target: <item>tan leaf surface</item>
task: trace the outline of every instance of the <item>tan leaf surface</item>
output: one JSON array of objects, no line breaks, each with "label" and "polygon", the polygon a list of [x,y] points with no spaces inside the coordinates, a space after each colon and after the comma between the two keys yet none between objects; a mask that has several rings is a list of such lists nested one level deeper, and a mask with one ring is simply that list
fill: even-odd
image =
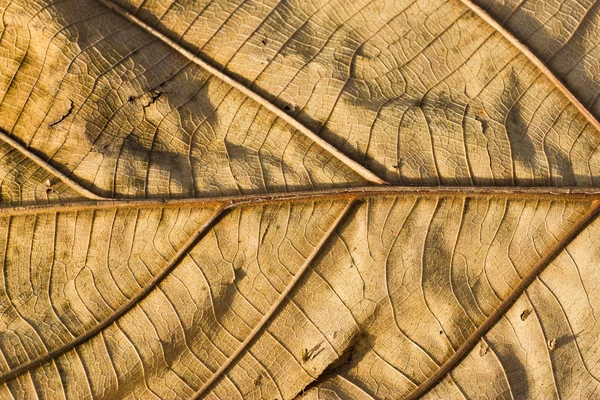
[{"label": "tan leaf surface", "polygon": [[600,382],[598,249],[600,197],[600,115],[597,37],[600,11],[595,2],[574,1],[418,0],[301,1],[239,0],[0,0],[0,398],[211,399],[594,398]]}]

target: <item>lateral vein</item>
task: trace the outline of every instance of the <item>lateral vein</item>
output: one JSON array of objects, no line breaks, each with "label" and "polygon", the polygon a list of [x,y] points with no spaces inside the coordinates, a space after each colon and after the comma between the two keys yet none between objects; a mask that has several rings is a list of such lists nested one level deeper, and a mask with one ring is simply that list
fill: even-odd
[{"label": "lateral vein", "polygon": [[278,300],[272,306],[237,349],[203,385],[193,396],[195,400],[199,399],[220,380],[235,362],[247,349],[268,325],[281,306],[312,264],[314,260],[321,251],[332,235],[340,224],[348,214],[355,202],[355,199],[351,199],[343,210],[325,233],[310,255],[309,255],[293,278],[280,295]]},{"label": "lateral vein", "polygon": [[587,120],[594,128],[600,132],[600,122],[580,101],[562,81],[559,77],[554,74],[546,65],[532,50],[498,22],[485,10],[471,0],[459,0],[466,6],[502,35],[514,46],[530,60],[567,98]]},{"label": "lateral vein", "polygon": [[85,188],[80,184],[69,177],[57,169],[25,147],[4,131],[0,129],[0,140],[6,143],[39,166],[52,174],[78,193],[91,200],[107,200],[107,198],[98,195]]},{"label": "lateral vein", "polygon": [[109,317],[69,342],[58,348],[17,367],[0,376],[0,385],[43,364],[47,363],[84,343],[104,330],[131,310],[150,294],[153,289],[163,281],[184,258],[188,253],[191,247],[198,243],[213,226],[217,223],[224,212],[225,208],[221,206],[216,208],[212,215],[194,235],[192,235],[168,263],[166,267],[147,285],[137,294],[123,305]]},{"label": "lateral vein", "polygon": [[422,397],[447,376],[475,347],[506,313],[525,291],[538,277],[556,258],[589,224],[595,220],[600,211],[600,201],[595,201],[590,209],[573,228],[568,231],[563,238],[558,241],[542,258],[538,263],[519,283],[508,296],[501,303],[456,351],[452,356],[447,359],[437,371],[422,383],[412,392],[404,400],[415,400]]},{"label": "lateral vein", "polygon": [[364,178],[374,183],[381,184],[387,184],[387,182],[379,177],[367,168],[349,157],[299,121],[259,94],[237,80],[233,78],[176,42],[156,29],[150,26],[126,10],[109,0],[97,0],[126,19],[160,40],[164,43],[178,52],[189,60],[202,68],[214,76],[233,87],[269,110],[292,126],[321,147]]}]

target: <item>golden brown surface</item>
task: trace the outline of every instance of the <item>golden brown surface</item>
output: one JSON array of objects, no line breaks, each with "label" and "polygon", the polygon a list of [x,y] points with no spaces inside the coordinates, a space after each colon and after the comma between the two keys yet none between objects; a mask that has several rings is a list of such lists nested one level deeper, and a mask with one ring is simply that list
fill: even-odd
[{"label": "golden brown surface", "polygon": [[592,0],[476,0],[317,0],[313,1],[229,0],[0,0],[0,398],[280,399],[493,398],[521,399],[594,398],[600,382],[599,313],[600,211],[600,7]]}]

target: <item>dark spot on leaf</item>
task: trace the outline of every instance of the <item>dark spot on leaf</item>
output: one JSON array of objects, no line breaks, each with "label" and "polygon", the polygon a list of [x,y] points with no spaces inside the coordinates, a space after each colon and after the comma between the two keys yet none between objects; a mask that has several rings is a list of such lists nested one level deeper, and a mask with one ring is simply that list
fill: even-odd
[{"label": "dark spot on leaf", "polygon": [[563,335],[557,338],[556,337],[556,341],[555,348],[559,348],[570,343],[575,340],[575,336],[571,335]]},{"label": "dark spot on leaf", "polygon": [[284,105],[284,110],[287,111],[292,111],[292,107],[290,105],[286,105],[285,107]]},{"label": "dark spot on leaf", "polygon": [[510,105],[510,110],[506,117],[506,129],[514,159],[526,168],[535,171],[537,162],[534,156],[535,149],[535,145],[528,133],[528,123],[526,119],[523,115],[522,105],[519,100],[523,91],[522,85],[516,73],[512,69],[507,78],[506,89],[503,91],[502,98],[503,103]]},{"label": "dark spot on leaf", "polygon": [[482,117],[478,115],[475,115],[475,119],[480,123],[481,127],[483,133],[485,133],[488,127],[488,124],[486,120]]},{"label": "dark spot on leaf", "polygon": [[522,321],[525,321],[530,314],[532,310],[526,309],[521,313],[520,317]]},{"label": "dark spot on leaf", "polygon": [[255,380],[254,384],[255,384],[256,387],[258,387],[262,385],[262,381],[263,377],[260,373]]},{"label": "dark spot on leaf", "polygon": [[235,281],[239,281],[241,280],[247,275],[245,271],[240,267],[235,269],[234,268],[235,274]]},{"label": "dark spot on leaf", "polygon": [[159,339],[159,342],[162,347],[163,351],[164,358],[167,365],[171,366],[175,363],[180,354],[180,348],[179,350],[180,343],[178,343],[177,336],[174,332],[171,332],[170,337],[166,339]]},{"label": "dark spot on leaf", "polygon": [[264,45],[267,45],[268,41],[267,43],[267,38],[265,38],[260,42]]}]

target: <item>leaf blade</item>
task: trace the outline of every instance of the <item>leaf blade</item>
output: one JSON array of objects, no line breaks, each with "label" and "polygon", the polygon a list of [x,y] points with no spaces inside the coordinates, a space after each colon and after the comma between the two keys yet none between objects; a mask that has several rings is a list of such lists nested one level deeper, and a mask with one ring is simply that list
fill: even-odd
[{"label": "leaf blade", "polygon": [[[0,140],[0,197],[7,207],[0,210],[4,238],[5,290],[0,292],[0,368],[22,365],[58,348],[62,353],[2,386],[5,393],[62,393],[66,397],[190,397],[208,383],[207,394],[225,398],[265,397],[290,398],[309,388],[308,394],[384,397],[431,388],[428,396],[531,396],[591,394],[580,385],[594,380],[594,348],[585,346],[594,331],[595,299],[586,284],[595,277],[581,261],[581,237],[588,238],[595,224],[579,233],[586,211],[597,207],[599,136],[577,106],[587,102],[594,113],[592,75],[581,75],[591,88],[585,91],[564,65],[587,71],[593,49],[579,61],[561,60],[558,54],[579,54],[582,34],[593,31],[597,6],[566,0],[573,14],[558,12],[544,23],[546,8],[535,11],[536,33],[503,22],[504,36],[457,2],[411,0],[340,2],[141,2],[113,0],[141,22],[141,28],[118,18],[96,1],[35,2],[31,9],[20,0],[2,3],[0,58],[7,67],[0,72],[2,128],[15,143],[28,143],[24,153]],[[361,176],[293,128],[299,123],[388,181],[408,186],[369,187]],[[247,96],[198,66],[147,31],[149,26],[230,74],[253,91]],[[201,234],[187,214],[221,206],[228,213],[186,252],[182,238]],[[554,56],[539,68],[503,36],[518,37],[538,55],[540,38],[548,37]],[[492,15],[506,9],[518,18],[540,0],[526,0],[516,7],[483,2]],[[352,198],[364,199],[337,228],[330,228],[344,205]],[[31,153],[73,180],[63,182],[27,156]],[[83,201],[76,185],[116,199]],[[567,97],[546,77],[563,76]],[[520,334],[531,334],[535,322],[539,331],[519,349]],[[185,255],[176,268],[168,262],[178,250]],[[566,35],[553,29],[556,20],[565,22]],[[579,369],[568,375],[563,358]],[[527,369],[530,361],[542,364],[539,370]],[[140,292],[148,294],[123,309]],[[282,121],[279,106],[293,122]],[[275,114],[260,104],[275,104]],[[306,260],[319,252],[309,269]],[[578,297],[564,297],[570,287]],[[557,277],[565,270],[565,286]]]}]

